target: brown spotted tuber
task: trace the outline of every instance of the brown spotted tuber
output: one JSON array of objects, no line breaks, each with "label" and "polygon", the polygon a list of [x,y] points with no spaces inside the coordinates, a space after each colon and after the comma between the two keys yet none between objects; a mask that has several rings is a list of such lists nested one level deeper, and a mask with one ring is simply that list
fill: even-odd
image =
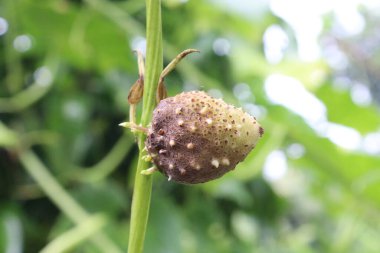
[{"label": "brown spotted tuber", "polygon": [[226,104],[222,99],[215,99],[203,92],[194,91],[180,94],[160,101],[154,111],[151,126],[148,130],[146,145],[147,150],[158,170],[172,180],[180,183],[193,184],[206,182],[219,177],[231,170],[246,157],[248,153],[252,150],[263,133],[263,129],[254,117],[233,106]]}]

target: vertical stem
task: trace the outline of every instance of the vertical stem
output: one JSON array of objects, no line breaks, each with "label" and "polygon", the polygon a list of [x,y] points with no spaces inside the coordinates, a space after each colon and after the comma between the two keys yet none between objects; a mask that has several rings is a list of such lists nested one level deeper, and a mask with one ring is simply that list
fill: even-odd
[{"label": "vertical stem", "polygon": [[145,79],[144,96],[143,103],[142,124],[145,125],[149,123],[151,119],[152,112],[155,106],[155,96],[160,74],[161,74],[163,62],[162,41],[161,9],[161,0],[146,0],[147,10],[147,48],[145,70]]},{"label": "vertical stem", "polygon": [[[152,112],[155,106],[155,95],[160,74],[162,70],[163,61],[162,44],[161,10],[161,0],[146,0],[147,30],[147,47],[144,84],[143,107],[141,122],[143,126],[147,126],[151,119]],[[141,133],[138,137],[138,143],[140,151],[138,164],[136,172],[131,213],[131,218],[128,251],[130,253],[142,253],[143,249],[145,234],[148,218],[152,186],[152,176],[142,175],[139,173],[150,165],[142,160],[142,150],[144,146],[145,135],[144,137]]]}]

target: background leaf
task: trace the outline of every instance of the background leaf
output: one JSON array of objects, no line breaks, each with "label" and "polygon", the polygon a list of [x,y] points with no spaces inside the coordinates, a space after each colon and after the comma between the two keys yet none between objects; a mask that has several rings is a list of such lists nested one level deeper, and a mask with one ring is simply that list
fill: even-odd
[{"label": "background leaf", "polygon": [[[165,79],[170,97],[180,92],[197,89],[203,90],[253,114],[265,129],[265,134],[256,147],[234,171],[217,180],[205,184],[190,186],[173,183],[158,173],[154,176],[153,197],[144,252],[181,252],[185,253],[232,252],[292,252],[307,253],[312,252],[377,253],[380,246],[378,238],[380,198],[380,92],[378,32],[376,8],[367,1],[322,4],[317,1],[288,1],[282,6],[283,1],[238,1],[164,0],[162,4],[164,63],[168,63],[176,54],[187,48],[198,48],[202,53],[189,56]],[[31,152],[46,166],[46,170],[89,215],[101,213],[107,216],[109,222],[101,232],[101,240],[91,238],[80,243],[72,252],[125,252],[127,248],[133,180],[138,154],[134,138],[117,125],[128,117],[127,95],[131,85],[138,79],[137,60],[132,50],[145,49],[145,1],[131,0],[53,0],[43,1],[21,0],[5,0],[0,2],[0,252],[9,252],[10,232],[3,226],[11,216],[22,236],[15,243],[26,252],[37,252],[50,242],[77,225],[53,203],[63,203],[46,193],[27,171],[34,170],[18,159],[24,151]],[[278,80],[273,89],[267,88],[274,76]],[[349,18],[342,19],[342,12]]]}]

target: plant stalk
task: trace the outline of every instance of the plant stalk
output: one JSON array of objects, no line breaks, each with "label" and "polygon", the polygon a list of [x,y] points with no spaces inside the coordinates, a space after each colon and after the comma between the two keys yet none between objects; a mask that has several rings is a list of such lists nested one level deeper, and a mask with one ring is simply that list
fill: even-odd
[{"label": "plant stalk", "polygon": [[[141,120],[141,124],[146,127],[150,123],[153,110],[154,110],[156,98],[156,91],[163,63],[161,12],[161,0],[146,0],[146,20],[147,28],[146,32],[147,42],[143,100],[143,104]],[[128,250],[129,253],[142,253],[143,249],[146,230],[149,212],[150,202],[152,187],[152,175],[142,175],[141,171],[148,168],[150,164],[142,160],[145,137],[143,134],[138,134],[138,145],[140,150],[139,157],[135,178],[134,189],[132,203],[130,228]]]},{"label": "plant stalk", "polygon": [[[19,158],[21,163],[29,174],[37,183],[45,193],[66,216],[75,223],[79,225],[91,215],[85,211],[70,195],[59,183],[53,176],[45,166],[31,150],[25,150],[19,153]],[[100,231],[91,237],[93,243],[103,252],[108,253],[121,253],[122,251],[118,247],[107,235]]]}]

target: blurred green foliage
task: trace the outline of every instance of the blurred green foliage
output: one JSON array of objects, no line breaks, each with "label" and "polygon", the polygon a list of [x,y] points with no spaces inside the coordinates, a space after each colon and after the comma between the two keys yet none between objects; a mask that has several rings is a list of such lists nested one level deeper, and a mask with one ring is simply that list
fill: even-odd
[{"label": "blurred green foliage", "polygon": [[[297,57],[293,31],[286,22],[265,8],[250,18],[222,7],[213,1],[191,1],[167,0],[162,2],[165,63],[183,49],[194,48],[201,50],[201,54],[188,57],[166,81],[170,96],[187,89],[201,89],[223,95],[225,100],[239,106],[253,105],[266,132],[258,146],[237,169],[220,179],[201,185],[187,186],[169,182],[160,174],[155,175],[145,251],[158,253],[261,252],[322,252],[379,253],[380,163],[379,152],[372,154],[360,149],[351,150],[341,147],[308,124],[305,119],[283,106],[273,104],[264,91],[265,80],[270,74],[279,73],[300,80],[326,107],[328,121],[351,127],[363,137],[380,129],[380,112],[377,104],[359,105],[351,98],[350,88],[337,89],[335,83],[338,74],[352,80],[361,74],[345,71],[336,72],[323,59],[305,63]],[[0,4],[0,16],[8,22],[8,31],[0,37],[0,252],[37,252],[53,241],[68,240],[69,252],[126,252],[132,187],[137,151],[133,136],[117,126],[127,117],[128,108],[127,99],[128,90],[137,78],[137,63],[132,51],[145,37],[145,1],[67,0],[2,0]],[[268,27],[277,24],[289,34],[289,48],[280,64],[269,64],[265,57],[262,37]],[[272,151],[280,151],[286,155],[287,167],[286,174],[276,180],[268,180],[262,172]],[[372,79],[368,82],[375,100],[380,98],[375,92],[379,83],[372,69],[380,64],[367,58],[365,66],[352,56],[346,71],[359,65]],[[236,83],[246,83],[253,95],[240,101],[233,92]],[[229,41],[230,52],[224,56],[215,53],[215,42],[219,37]],[[349,57],[353,55],[349,45],[356,45],[359,37],[342,39],[341,43],[347,43],[342,51]],[[82,227],[94,229],[78,241],[71,241]],[[51,192],[47,182],[63,186],[65,190],[61,195]],[[375,39],[379,32],[366,29],[366,40]],[[37,181],[41,171],[48,172],[47,181]],[[330,37],[332,32],[327,24],[323,35]],[[292,146],[302,150],[299,155],[292,155]],[[100,220],[89,214],[101,214],[108,218]],[[62,208],[72,199],[69,210]],[[331,16],[325,16],[325,23],[329,24]]]}]

